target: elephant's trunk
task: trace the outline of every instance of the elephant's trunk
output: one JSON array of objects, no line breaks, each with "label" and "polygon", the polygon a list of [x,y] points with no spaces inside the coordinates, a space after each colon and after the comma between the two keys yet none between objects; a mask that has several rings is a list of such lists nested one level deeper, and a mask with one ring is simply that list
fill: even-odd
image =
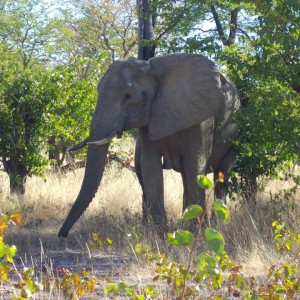
[{"label": "elephant's trunk", "polygon": [[80,192],[65,221],[59,232],[58,237],[67,237],[70,230],[74,224],[79,218],[83,213],[90,203],[94,197],[96,193],[101,180],[106,162],[107,155],[109,143],[100,146],[92,145],[88,146],[87,160],[84,178],[83,181]]}]

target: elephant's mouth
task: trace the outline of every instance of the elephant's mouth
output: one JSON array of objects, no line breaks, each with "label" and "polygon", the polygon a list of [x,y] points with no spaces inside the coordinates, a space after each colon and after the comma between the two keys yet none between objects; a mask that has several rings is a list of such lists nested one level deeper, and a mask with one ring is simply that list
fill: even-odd
[{"label": "elephant's mouth", "polygon": [[114,131],[105,138],[104,139],[88,142],[86,143],[89,145],[96,145],[98,146],[103,145],[108,143],[116,136],[120,137],[119,136],[119,133],[115,131]]},{"label": "elephant's mouth", "polygon": [[107,137],[103,138],[105,139],[98,140],[87,142],[86,143],[86,144],[91,145],[96,145],[98,146],[103,145],[108,143],[116,136],[118,137],[116,138],[121,138],[123,133],[123,130],[112,131]]},{"label": "elephant's mouth", "polygon": [[117,138],[121,138],[123,134],[123,130],[119,131],[118,130],[116,134]]},{"label": "elephant's mouth", "polygon": [[127,120],[126,115],[121,122],[118,122],[118,124],[114,130],[104,138],[99,140],[90,141],[85,144],[94,145],[99,145],[97,146],[103,145],[108,143],[116,136],[119,138],[121,138],[125,127],[126,121]]}]

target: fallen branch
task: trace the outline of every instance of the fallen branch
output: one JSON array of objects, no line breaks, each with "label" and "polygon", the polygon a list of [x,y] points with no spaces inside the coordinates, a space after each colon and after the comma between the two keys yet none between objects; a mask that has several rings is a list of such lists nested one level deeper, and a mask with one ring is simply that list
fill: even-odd
[{"label": "fallen branch", "polygon": [[108,162],[113,161],[115,161],[122,165],[122,166],[126,168],[132,172],[135,173],[135,168],[130,164],[133,159],[132,158],[122,159],[117,153],[110,151],[108,153]]},{"label": "fallen branch", "polygon": [[[130,164],[133,160],[133,153],[129,153],[129,156],[125,159],[121,158],[117,153],[112,151],[108,151],[108,155],[107,159],[109,164],[112,160],[117,162],[132,172],[135,173],[135,168]],[[73,171],[77,169],[85,167],[85,161],[77,161],[68,164],[59,168],[62,173],[65,173],[69,171]],[[83,141],[75,145],[68,148],[67,150],[71,152],[76,151],[82,148],[87,145],[89,138],[88,138]]]}]

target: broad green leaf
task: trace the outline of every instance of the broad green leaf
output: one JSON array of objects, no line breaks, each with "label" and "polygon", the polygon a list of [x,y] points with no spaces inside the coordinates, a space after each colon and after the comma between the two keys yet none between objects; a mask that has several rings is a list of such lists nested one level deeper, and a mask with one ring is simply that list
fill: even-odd
[{"label": "broad green leaf", "polygon": [[134,291],[138,288],[138,284],[136,284],[134,285],[128,286],[125,290],[125,295],[128,296],[132,296]]},{"label": "broad green leaf", "polygon": [[133,298],[131,299],[136,300],[145,300],[145,296],[143,295],[135,295],[131,297]]},{"label": "broad green leaf", "polygon": [[111,245],[112,245],[112,240],[110,238],[106,238],[105,240],[106,244]]},{"label": "broad green leaf", "polygon": [[104,291],[105,293],[109,293],[116,292],[123,290],[127,287],[126,283],[122,282],[121,282],[117,284],[112,284],[108,285],[106,289]]},{"label": "broad green leaf", "polygon": [[139,254],[141,252],[142,246],[141,244],[137,243],[135,246],[135,253]]},{"label": "broad green leaf", "polygon": [[122,282],[121,281],[118,285],[118,290],[123,290],[127,287],[126,283]]},{"label": "broad green leaf", "polygon": [[215,276],[213,281],[212,282],[212,288],[215,290],[219,290],[223,281],[222,273],[218,273],[220,274],[217,274],[217,276]]},{"label": "broad green leaf", "polygon": [[30,292],[34,294],[35,293],[40,290],[38,285],[32,280],[27,280],[28,288]]},{"label": "broad green leaf", "polygon": [[185,221],[197,218],[198,217],[203,214],[203,208],[199,205],[189,205],[191,206],[187,207],[182,216],[181,220]]},{"label": "broad green leaf", "polygon": [[145,292],[150,295],[157,295],[158,293],[158,291],[151,285],[147,285],[146,289],[145,287]]},{"label": "broad green leaf", "polygon": [[244,290],[246,288],[247,284],[245,280],[242,275],[238,274],[236,276],[236,284],[237,288],[241,289],[239,290]]},{"label": "broad green leaf", "polygon": [[296,233],[294,236],[294,240],[299,244],[300,244],[300,233]]},{"label": "broad green leaf", "polygon": [[230,219],[230,212],[228,208],[222,200],[215,200],[213,204],[213,209],[218,217],[227,225]]},{"label": "broad green leaf", "polygon": [[196,260],[198,269],[208,275],[215,275],[219,273],[218,265],[217,260],[216,258],[204,252],[199,254]]},{"label": "broad green leaf", "polygon": [[112,284],[108,285],[104,290],[104,293],[109,293],[116,292],[118,289],[116,284]]},{"label": "broad green leaf", "polygon": [[204,175],[198,175],[197,178],[197,182],[198,186],[199,186],[204,189],[212,189],[214,186],[213,182],[206,176]]},{"label": "broad green leaf", "polygon": [[4,264],[0,264],[0,274],[2,281],[6,281],[8,278],[8,273],[13,270],[13,267],[9,265]]},{"label": "broad green leaf", "polygon": [[5,244],[0,244],[0,257],[2,257],[6,255],[7,253],[7,248]]},{"label": "broad green leaf", "polygon": [[79,274],[78,273],[74,273],[72,276],[73,280],[75,284],[80,282],[81,279]]},{"label": "broad green leaf", "polygon": [[137,241],[140,237],[140,234],[138,230],[137,226],[133,226],[132,229],[133,234],[136,240],[137,238]]},{"label": "broad green leaf", "polygon": [[206,228],[204,234],[206,240],[210,249],[216,253],[217,255],[221,255],[224,251],[224,239],[221,233],[212,228]]},{"label": "broad green leaf", "polygon": [[172,234],[170,233],[167,234],[166,242],[173,245],[180,246],[186,246],[192,244],[194,238],[193,234],[189,231],[178,230]]}]

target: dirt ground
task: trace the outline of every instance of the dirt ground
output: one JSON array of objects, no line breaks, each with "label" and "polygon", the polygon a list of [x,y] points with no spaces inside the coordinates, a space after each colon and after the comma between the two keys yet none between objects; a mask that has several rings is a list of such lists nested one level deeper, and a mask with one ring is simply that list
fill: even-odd
[{"label": "dirt ground", "polygon": [[[94,278],[109,276],[113,282],[119,282],[138,283],[141,278],[136,278],[131,274],[130,269],[135,265],[134,256],[115,252],[109,249],[94,249],[89,245],[89,241],[84,239],[79,236],[71,236],[67,239],[59,239],[56,232],[52,230],[34,230],[31,228],[23,228],[15,229],[8,229],[6,237],[6,243],[16,245],[18,250],[14,263],[15,270],[10,273],[10,281],[0,285],[0,299],[9,299],[16,294],[12,284],[20,281],[20,274],[25,267],[32,267],[35,273],[34,278],[38,283],[45,279],[50,280],[63,277],[63,270],[73,273],[79,273],[83,270],[88,271]],[[42,293],[37,293],[37,296],[31,299],[64,299],[64,295],[60,295],[58,291],[49,291]],[[99,281],[94,294],[79,298],[82,299],[104,299],[105,295],[103,294],[104,284],[101,286]]]}]

